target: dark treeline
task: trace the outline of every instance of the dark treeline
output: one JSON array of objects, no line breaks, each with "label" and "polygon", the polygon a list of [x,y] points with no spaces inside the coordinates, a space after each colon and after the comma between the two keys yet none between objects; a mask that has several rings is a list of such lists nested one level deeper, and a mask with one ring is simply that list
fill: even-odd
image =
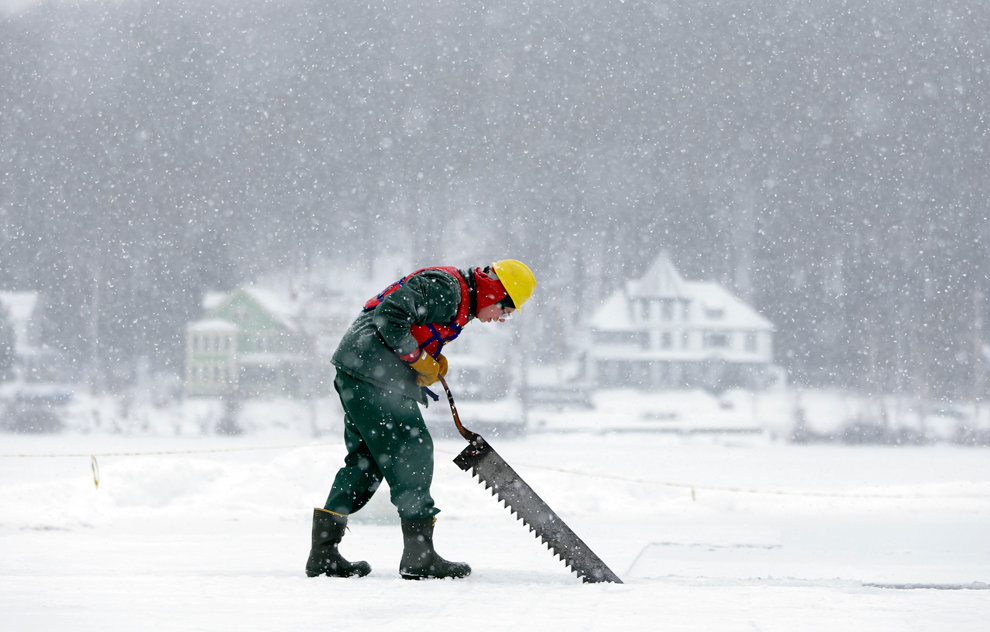
[{"label": "dark treeline", "polygon": [[976,0],[794,0],[782,3],[591,1],[576,2],[379,0],[357,3],[291,0],[44,2],[0,20],[0,287],[44,290],[50,299],[54,338],[82,368],[123,367],[123,380],[139,356],[178,371],[184,323],[196,315],[203,289],[228,288],[266,271],[334,256],[363,265],[387,251],[405,253],[416,263],[463,262],[507,254],[531,261],[545,287],[535,300],[544,326],[568,330],[608,292],[666,248],[686,277],[721,280],[777,324],[777,358],[799,382],[944,396],[971,395],[981,371],[977,343],[989,293],[990,114],[990,4]]}]

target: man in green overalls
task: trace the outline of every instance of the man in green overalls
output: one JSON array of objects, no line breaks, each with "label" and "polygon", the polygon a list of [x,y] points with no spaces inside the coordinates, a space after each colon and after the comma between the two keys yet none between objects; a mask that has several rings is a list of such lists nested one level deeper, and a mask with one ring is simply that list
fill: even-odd
[{"label": "man in green overalls", "polygon": [[468,564],[450,562],[437,555],[433,545],[434,516],[439,512],[430,493],[433,471],[433,443],[418,406],[426,403],[426,388],[446,374],[447,362],[441,351],[474,317],[483,322],[503,322],[531,296],[537,282],[527,265],[515,260],[501,260],[489,266],[462,271],[452,267],[425,268],[404,277],[367,302],[362,313],[344,335],[332,359],[337,371],[334,384],[345,412],[345,441],[347,453],[323,509],[314,509],[311,550],[306,567],[307,576],[365,576],[372,570],[366,561],[349,562],[337,551],[349,516],[366,505],[384,477],[401,520],[404,546],[399,573],[405,579],[465,577],[471,573]]}]

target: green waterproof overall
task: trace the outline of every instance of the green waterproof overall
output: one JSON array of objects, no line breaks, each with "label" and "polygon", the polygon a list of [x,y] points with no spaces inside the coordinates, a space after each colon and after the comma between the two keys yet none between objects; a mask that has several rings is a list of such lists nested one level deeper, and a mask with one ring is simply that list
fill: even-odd
[{"label": "green waterproof overall", "polygon": [[398,356],[417,351],[419,344],[410,333],[410,325],[445,324],[455,320],[462,298],[460,282],[453,276],[443,271],[427,270],[409,278],[400,288],[393,291],[373,310],[363,312],[345,333],[332,359],[338,371],[334,383],[345,413],[345,441],[347,452],[344,466],[337,472],[325,509],[348,516],[366,505],[384,478],[390,488],[392,501],[403,520],[431,517],[439,512],[430,493],[433,471],[433,444],[419,408],[427,399],[416,382],[416,372]]},{"label": "green waterproof overall", "polygon": [[344,466],[337,472],[325,509],[348,516],[366,505],[384,478],[389,485],[392,501],[402,519],[425,518],[439,513],[430,494],[434,466],[433,441],[427,430],[417,402],[396,392],[374,386],[338,370],[334,384],[345,412],[345,442],[347,453]]}]

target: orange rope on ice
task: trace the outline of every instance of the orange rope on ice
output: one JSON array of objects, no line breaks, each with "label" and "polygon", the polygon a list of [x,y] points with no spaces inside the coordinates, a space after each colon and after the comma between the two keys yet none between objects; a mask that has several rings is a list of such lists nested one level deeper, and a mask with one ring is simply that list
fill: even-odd
[{"label": "orange rope on ice", "polygon": [[592,473],[541,465],[523,464],[526,468],[577,476],[581,476],[640,484],[653,485],[690,490],[692,501],[696,500],[697,491],[784,496],[859,499],[885,499],[889,500],[910,499],[987,499],[986,494],[956,494],[952,495],[938,494],[892,494],[857,492],[821,492],[802,490],[759,489],[755,488],[733,487],[705,486],[688,483],[669,482],[599,473]]},{"label": "orange rope on ice", "polygon": [[259,451],[293,449],[342,445],[341,441],[320,443],[234,448],[221,448],[194,450],[172,450],[137,452],[76,453],[40,453],[0,454],[0,458],[74,458],[94,456],[105,457],[146,456],[179,455]]},{"label": "orange rope on ice", "polygon": [[[586,472],[542,465],[522,464],[528,469],[631,483],[689,490],[692,501],[696,500],[698,491],[723,493],[799,497],[850,499],[872,499],[893,500],[916,499],[987,499],[986,494],[911,494],[794,490],[709,486],[639,478],[603,473]],[[196,450],[170,450],[139,452],[16,454],[0,454],[0,458],[90,458],[95,484],[98,489],[100,479],[98,457],[133,457],[208,454],[297,449],[336,446],[341,446],[341,441],[328,442],[234,448],[216,448]],[[451,451],[436,449],[437,453],[457,454]]]},{"label": "orange rope on ice", "polygon": [[82,458],[89,457],[93,477],[94,485],[98,490],[100,482],[100,469],[97,457],[122,457],[183,455],[243,452],[271,450],[293,449],[342,445],[339,442],[328,442],[324,443],[304,444],[273,446],[263,446],[239,448],[224,448],[193,450],[176,450],[141,452],[76,453],[16,454],[0,454],[0,458]]}]

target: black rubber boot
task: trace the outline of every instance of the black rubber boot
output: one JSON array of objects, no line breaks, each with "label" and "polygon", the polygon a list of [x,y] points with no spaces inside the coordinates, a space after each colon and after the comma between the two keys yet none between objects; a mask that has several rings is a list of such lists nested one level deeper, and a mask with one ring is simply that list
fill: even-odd
[{"label": "black rubber boot", "polygon": [[341,556],[337,547],[343,536],[347,522],[347,516],[316,508],[314,511],[312,533],[312,546],[306,566],[306,573],[310,578],[322,575],[338,577],[364,576],[369,574],[371,570],[370,565],[364,561],[351,563]]},{"label": "black rubber boot", "polygon": [[404,543],[404,549],[400,564],[400,574],[403,579],[416,580],[426,578],[462,578],[467,576],[471,573],[470,565],[463,563],[449,562],[438,555],[434,549],[433,536],[435,517],[401,521]]}]

